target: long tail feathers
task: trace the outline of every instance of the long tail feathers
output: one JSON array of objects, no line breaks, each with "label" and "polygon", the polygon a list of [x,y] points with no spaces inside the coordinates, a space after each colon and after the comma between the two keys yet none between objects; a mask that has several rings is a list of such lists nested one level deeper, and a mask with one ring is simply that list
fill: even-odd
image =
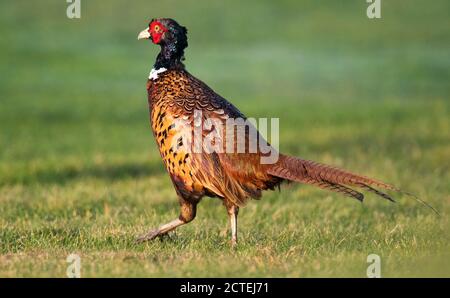
[{"label": "long tail feathers", "polygon": [[366,184],[362,183],[360,183],[359,186],[364,189],[368,191],[372,192],[383,198],[388,200],[392,202],[396,202],[395,201],[392,197],[387,194],[372,187]]},{"label": "long tail feathers", "polygon": [[400,191],[400,193],[404,194],[410,197],[411,197],[424,206],[429,208],[430,209],[438,216],[440,216],[440,214],[435,208],[425,201],[421,199],[415,195],[411,193],[403,191]]},{"label": "long tail feathers", "polygon": [[375,188],[376,187],[402,193],[412,197],[417,201],[431,209],[437,214],[440,215],[432,206],[410,193],[405,192],[390,184],[385,183],[381,181],[352,173],[338,168],[319,163],[290,156],[280,155],[279,161],[268,169],[268,174],[289,180],[312,185],[328,190],[332,191],[363,201],[365,195],[349,187],[357,187],[373,193],[392,202],[395,202],[391,196]]},{"label": "long tail feathers", "polygon": [[362,202],[364,198],[363,194],[348,187],[340,184],[333,183],[328,181],[323,181],[325,180],[320,181],[309,178],[310,179],[305,179],[301,181],[301,182],[319,187],[320,188],[332,191],[343,194],[345,196],[351,197],[356,199]]}]

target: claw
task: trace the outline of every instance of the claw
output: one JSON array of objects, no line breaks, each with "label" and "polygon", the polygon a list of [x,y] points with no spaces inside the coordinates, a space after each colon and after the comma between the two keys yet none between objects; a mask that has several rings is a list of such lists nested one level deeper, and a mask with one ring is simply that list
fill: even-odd
[{"label": "claw", "polygon": [[157,229],[155,229],[139,237],[134,241],[138,244],[144,243],[143,242],[155,239],[156,237],[160,235],[160,231]]}]

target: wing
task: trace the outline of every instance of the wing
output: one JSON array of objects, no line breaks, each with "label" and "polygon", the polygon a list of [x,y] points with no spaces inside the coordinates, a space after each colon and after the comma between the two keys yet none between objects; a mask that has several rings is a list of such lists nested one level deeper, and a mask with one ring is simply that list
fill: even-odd
[{"label": "wing", "polygon": [[194,176],[210,191],[218,196],[227,197],[238,205],[243,205],[250,198],[260,198],[262,190],[272,189],[283,180],[269,175],[266,169],[267,165],[262,162],[262,158],[267,156],[271,152],[261,153],[260,144],[262,143],[274,150],[259,133],[253,125],[235,106],[216,93],[205,84],[190,75],[187,92],[174,99],[172,107],[179,106],[181,113],[186,105],[192,109],[187,119],[194,132],[192,136],[194,141],[200,134],[195,134],[196,130],[201,132],[201,145],[197,144],[190,144],[194,151],[192,164]]}]

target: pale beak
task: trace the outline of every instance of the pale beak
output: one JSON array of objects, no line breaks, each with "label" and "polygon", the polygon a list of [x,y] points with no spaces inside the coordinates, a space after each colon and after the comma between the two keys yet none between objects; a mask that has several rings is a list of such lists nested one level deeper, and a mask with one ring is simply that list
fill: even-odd
[{"label": "pale beak", "polygon": [[148,30],[148,28],[140,32],[137,39],[139,40],[142,39],[149,39],[151,36]]}]

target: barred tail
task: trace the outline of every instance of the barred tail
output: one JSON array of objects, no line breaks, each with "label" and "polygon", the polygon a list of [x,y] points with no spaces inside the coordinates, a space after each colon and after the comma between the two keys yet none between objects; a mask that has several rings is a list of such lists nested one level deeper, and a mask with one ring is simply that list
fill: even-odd
[{"label": "barred tail", "polygon": [[279,161],[268,169],[268,174],[285,179],[312,185],[348,196],[356,199],[362,201],[365,195],[349,187],[358,187],[376,194],[379,196],[392,202],[395,202],[389,195],[374,188],[374,187],[401,192],[399,189],[392,185],[374,179],[359,175],[334,167],[312,161],[284,155],[280,155]]}]

